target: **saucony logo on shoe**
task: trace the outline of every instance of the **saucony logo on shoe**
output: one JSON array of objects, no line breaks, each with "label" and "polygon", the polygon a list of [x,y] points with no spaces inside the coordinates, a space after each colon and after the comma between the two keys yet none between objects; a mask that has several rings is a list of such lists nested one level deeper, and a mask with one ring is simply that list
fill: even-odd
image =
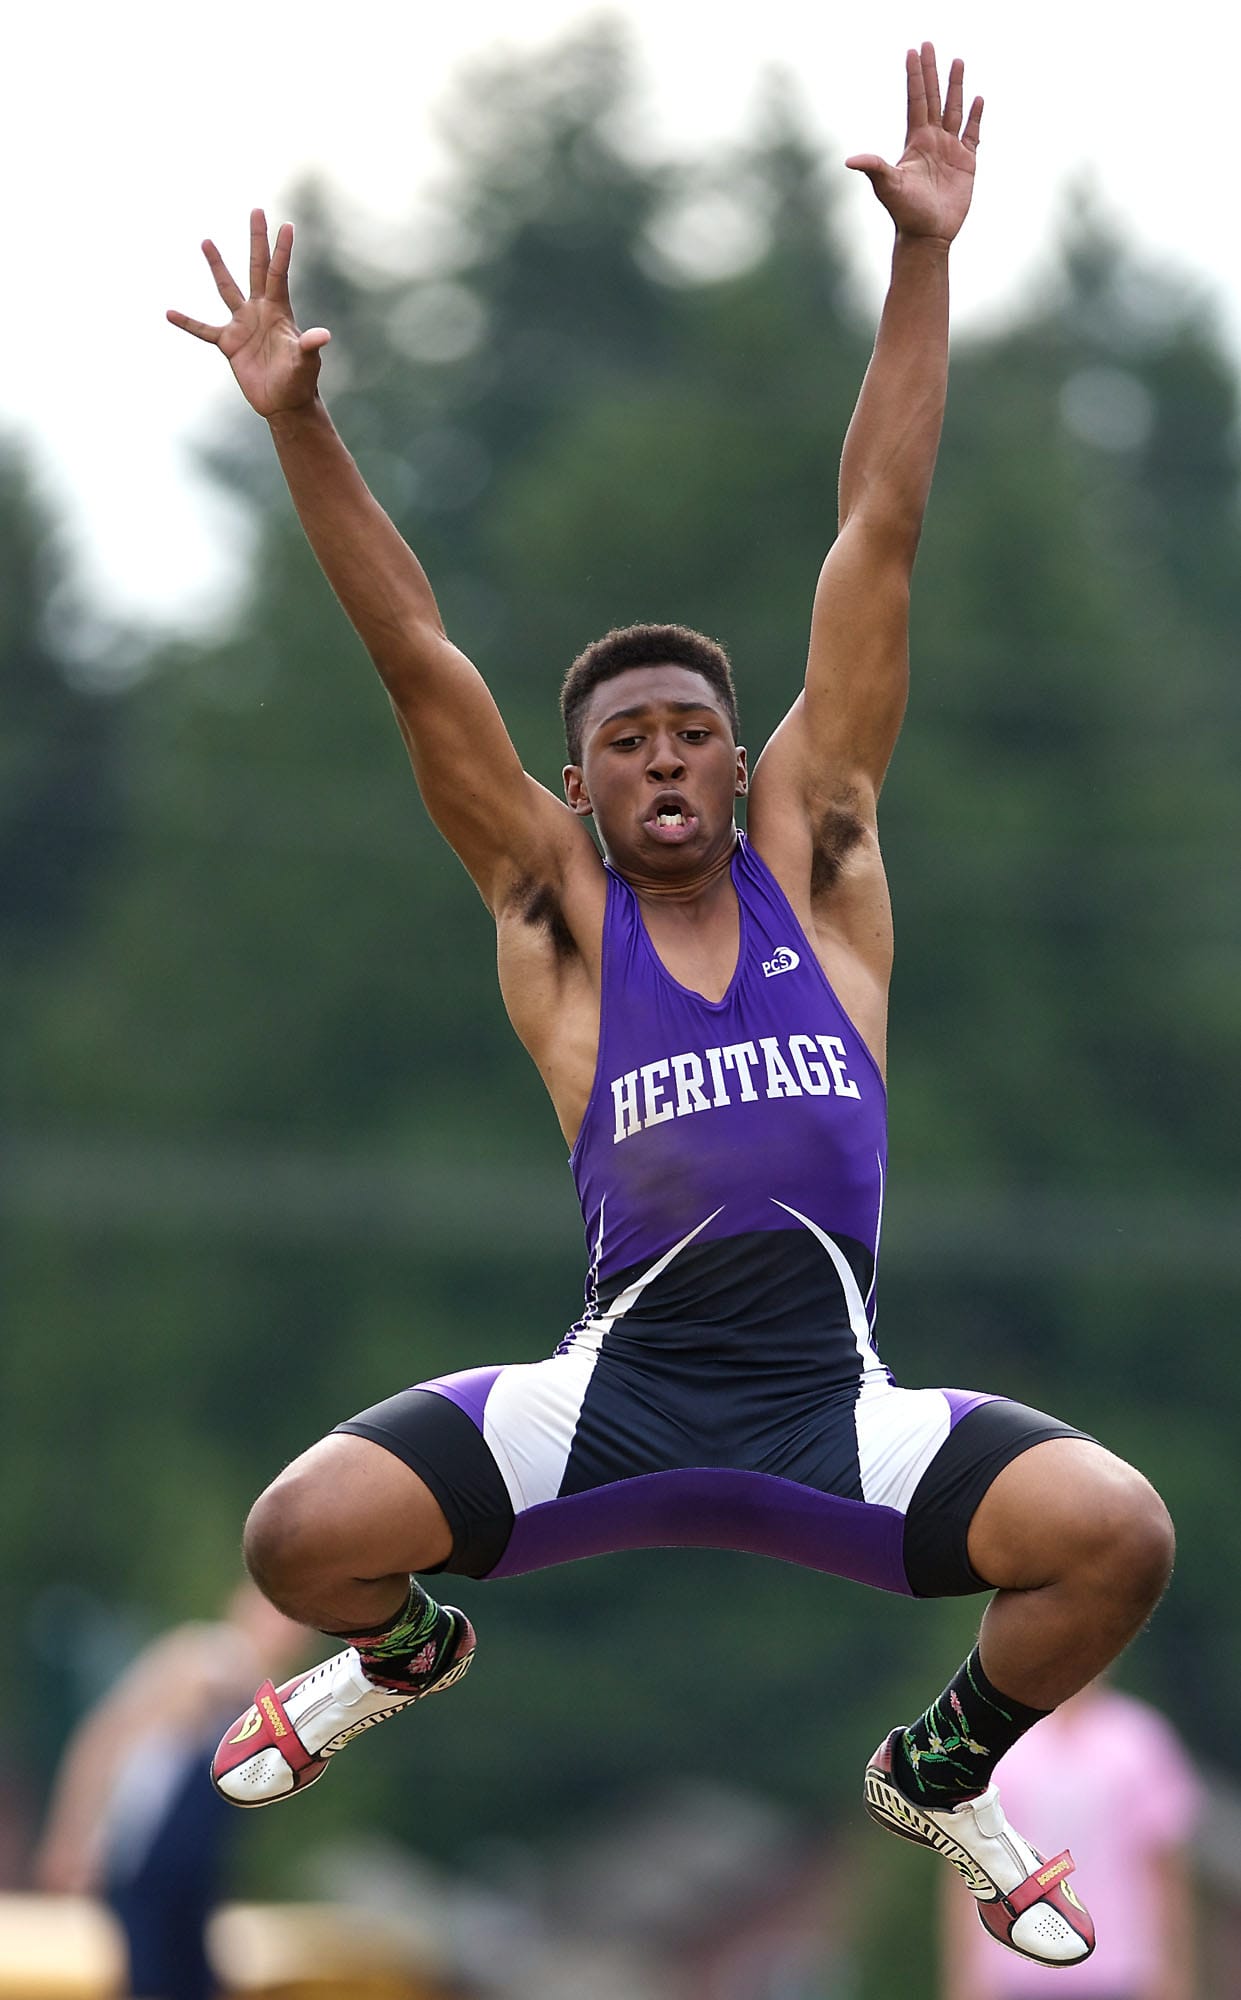
[{"label": "saucony logo on shoe", "polygon": [[270,1696],[264,1695],[261,1699],[260,1705],[267,1718],[274,1733],[278,1738],[286,1735],[288,1731],[275,1702]]},{"label": "saucony logo on shoe", "polygon": [[263,1719],[257,1706],[252,1706],[244,1718],[235,1734],[227,1740],[231,1743],[239,1743],[247,1740],[261,1728]]}]

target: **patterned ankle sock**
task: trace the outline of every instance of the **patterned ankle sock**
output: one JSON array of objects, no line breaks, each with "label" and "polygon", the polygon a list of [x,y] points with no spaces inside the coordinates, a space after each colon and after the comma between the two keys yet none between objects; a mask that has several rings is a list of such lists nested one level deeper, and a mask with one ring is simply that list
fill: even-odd
[{"label": "patterned ankle sock", "polygon": [[440,1607],[411,1575],[409,1593],[405,1605],[378,1629],[338,1635],[356,1647],[368,1678],[401,1692],[417,1692],[437,1677],[445,1653],[457,1629],[452,1613]]},{"label": "patterned ankle sock", "polygon": [[913,1801],[949,1807],[986,1789],[997,1761],[1031,1726],[1050,1712],[1031,1708],[998,1691],[984,1674],[977,1645],[944,1691],[918,1720],[902,1732],[895,1747],[892,1773],[899,1788]]}]

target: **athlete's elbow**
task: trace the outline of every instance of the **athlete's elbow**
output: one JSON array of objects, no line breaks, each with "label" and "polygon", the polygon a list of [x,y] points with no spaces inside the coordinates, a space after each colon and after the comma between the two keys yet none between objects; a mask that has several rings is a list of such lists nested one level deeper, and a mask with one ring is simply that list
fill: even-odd
[{"label": "athlete's elbow", "polygon": [[898,491],[864,488],[847,503],[842,502],[839,534],[866,546],[868,560],[885,570],[908,579],[912,572],[925,520],[925,496]]}]

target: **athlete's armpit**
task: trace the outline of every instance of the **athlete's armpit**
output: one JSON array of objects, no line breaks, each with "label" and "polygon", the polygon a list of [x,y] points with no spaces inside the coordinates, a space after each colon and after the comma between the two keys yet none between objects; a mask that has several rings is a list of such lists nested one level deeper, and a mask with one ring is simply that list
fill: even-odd
[{"label": "athlete's armpit", "polygon": [[859,810],[857,795],[851,792],[822,810],[811,822],[811,864],[810,887],[812,903],[828,895],[836,887],[848,857],[866,837],[868,827]]},{"label": "athlete's armpit", "polygon": [[567,921],[561,897],[549,883],[522,876],[513,886],[509,901],[524,923],[533,930],[545,932],[558,959],[578,958],[582,955]]}]

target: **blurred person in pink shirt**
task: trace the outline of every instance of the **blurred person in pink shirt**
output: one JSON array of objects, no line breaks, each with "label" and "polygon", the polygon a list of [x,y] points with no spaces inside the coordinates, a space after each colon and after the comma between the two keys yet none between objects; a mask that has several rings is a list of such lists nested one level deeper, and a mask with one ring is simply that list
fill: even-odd
[{"label": "blurred person in pink shirt", "polygon": [[1052,1713],[1002,1757],[996,1771],[1007,1809],[1038,1846],[1051,1837],[1067,1841],[1089,1887],[1098,1940],[1095,1952],[1080,1965],[1050,1969],[1011,1953],[996,1953],[976,1916],[973,1898],[954,1880],[945,1881],[942,1911],[942,2000],[1038,2000],[1053,1993],[1070,2000],[1194,2000],[1196,1989],[1192,1895],[1186,1848],[1200,1808],[1200,1785],[1188,1756],[1170,1724],[1152,1707],[1097,1680]]}]

